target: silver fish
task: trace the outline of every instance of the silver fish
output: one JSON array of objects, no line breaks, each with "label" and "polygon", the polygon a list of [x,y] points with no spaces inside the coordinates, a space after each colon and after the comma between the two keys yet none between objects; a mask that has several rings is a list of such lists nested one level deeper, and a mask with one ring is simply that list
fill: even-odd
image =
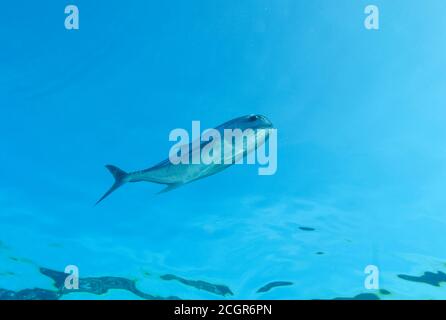
[{"label": "silver fish", "polygon": [[[265,116],[259,115],[248,115],[233,119],[215,128],[223,138],[219,141],[212,140],[199,143],[197,148],[193,148],[194,143],[189,144],[189,153],[187,157],[192,158],[193,154],[200,151],[206,144],[213,143],[212,147],[221,147],[222,149],[229,144],[232,151],[229,158],[222,153],[222,158],[220,162],[208,164],[201,163],[195,164],[190,162],[186,163],[173,164],[169,158],[150,168],[138,171],[128,173],[117,167],[112,165],[106,165],[106,167],[114,177],[115,181],[111,188],[95,203],[98,204],[114,191],[123,185],[128,182],[141,182],[143,181],[167,185],[160,193],[166,192],[193,181],[213,175],[227,168],[241,159],[259,147],[259,141],[265,142],[268,138],[268,129],[274,128],[272,124]],[[246,141],[241,145],[234,144],[224,138],[224,129],[229,129],[233,130],[238,129],[242,130],[251,129],[253,134],[246,138],[252,141]]]}]

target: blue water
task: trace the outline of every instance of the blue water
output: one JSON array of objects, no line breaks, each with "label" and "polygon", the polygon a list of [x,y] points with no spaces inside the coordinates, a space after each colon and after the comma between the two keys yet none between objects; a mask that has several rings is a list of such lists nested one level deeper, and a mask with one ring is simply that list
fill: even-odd
[{"label": "blue water", "polygon": [[[383,299],[446,299],[445,285],[411,281],[397,275],[421,276],[425,272],[446,272],[446,199],[444,192],[446,185],[446,89],[445,3],[441,0],[419,1],[372,1],[380,8],[380,30],[364,29],[364,8],[371,2],[359,0],[245,1],[73,1],[80,9],[80,30],[65,30],[65,4],[58,1],[18,1],[2,2],[0,17],[0,289],[15,291],[30,288],[55,289],[52,280],[39,272],[39,266],[61,271],[68,265],[78,266],[81,277],[117,276],[135,281],[137,289],[158,296],[175,296],[185,299],[219,299],[220,295],[176,281],[160,279],[165,274],[229,287],[235,299],[328,299],[372,293]],[[98,206],[93,205],[113,182],[103,165],[110,163],[130,171],[149,167],[166,158],[171,145],[168,135],[173,128],[190,128],[192,120],[200,120],[203,127],[212,127],[239,116],[253,113],[266,115],[278,130],[278,171],[273,176],[258,176],[256,166],[234,166],[221,173],[158,196],[161,185],[142,183],[125,185]],[[64,299],[140,299],[130,291],[113,289],[101,295],[77,291],[60,297]],[[379,286],[390,294],[364,288],[364,267],[375,264],[379,269]],[[293,282],[262,294],[255,291],[272,281]]]}]

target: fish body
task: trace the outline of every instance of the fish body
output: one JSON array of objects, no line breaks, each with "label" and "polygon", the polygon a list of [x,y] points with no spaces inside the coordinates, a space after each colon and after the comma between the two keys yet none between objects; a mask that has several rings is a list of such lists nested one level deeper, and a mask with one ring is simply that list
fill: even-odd
[{"label": "fish body", "polygon": [[[220,135],[221,139],[211,139],[207,141],[197,143],[191,142],[187,148],[188,152],[184,156],[191,161],[174,164],[169,158],[148,169],[141,170],[128,173],[117,167],[112,165],[106,165],[107,168],[115,178],[115,182],[111,188],[98,200],[96,205],[117,189],[128,182],[149,182],[167,185],[167,187],[160,192],[166,192],[193,181],[213,175],[224,170],[233,164],[239,162],[248,154],[252,152],[268,139],[268,129],[272,128],[272,124],[266,117],[259,115],[248,115],[231,120],[215,128]],[[195,156],[199,156],[204,147],[211,148],[214,150],[221,150],[221,155],[220,160],[212,163],[205,163],[200,161],[195,164],[192,160]],[[225,134],[225,130],[238,130],[250,133],[245,135],[245,139],[242,144],[237,144],[233,143],[232,137],[228,138]],[[233,152],[224,153],[225,148]]]}]

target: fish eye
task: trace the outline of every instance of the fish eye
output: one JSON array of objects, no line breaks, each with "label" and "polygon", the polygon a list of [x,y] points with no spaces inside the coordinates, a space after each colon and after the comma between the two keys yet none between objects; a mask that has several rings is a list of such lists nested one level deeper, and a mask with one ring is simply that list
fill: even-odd
[{"label": "fish eye", "polygon": [[259,116],[255,115],[251,116],[249,118],[250,121],[255,121],[259,119]]}]

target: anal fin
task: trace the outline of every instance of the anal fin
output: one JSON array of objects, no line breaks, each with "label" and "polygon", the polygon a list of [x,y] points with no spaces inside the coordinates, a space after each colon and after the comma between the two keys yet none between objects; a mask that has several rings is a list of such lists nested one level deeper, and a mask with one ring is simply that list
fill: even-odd
[{"label": "anal fin", "polygon": [[156,194],[162,194],[168,192],[177,188],[183,185],[184,184],[179,183],[177,184],[170,184],[166,186],[167,187],[163,189]]}]

